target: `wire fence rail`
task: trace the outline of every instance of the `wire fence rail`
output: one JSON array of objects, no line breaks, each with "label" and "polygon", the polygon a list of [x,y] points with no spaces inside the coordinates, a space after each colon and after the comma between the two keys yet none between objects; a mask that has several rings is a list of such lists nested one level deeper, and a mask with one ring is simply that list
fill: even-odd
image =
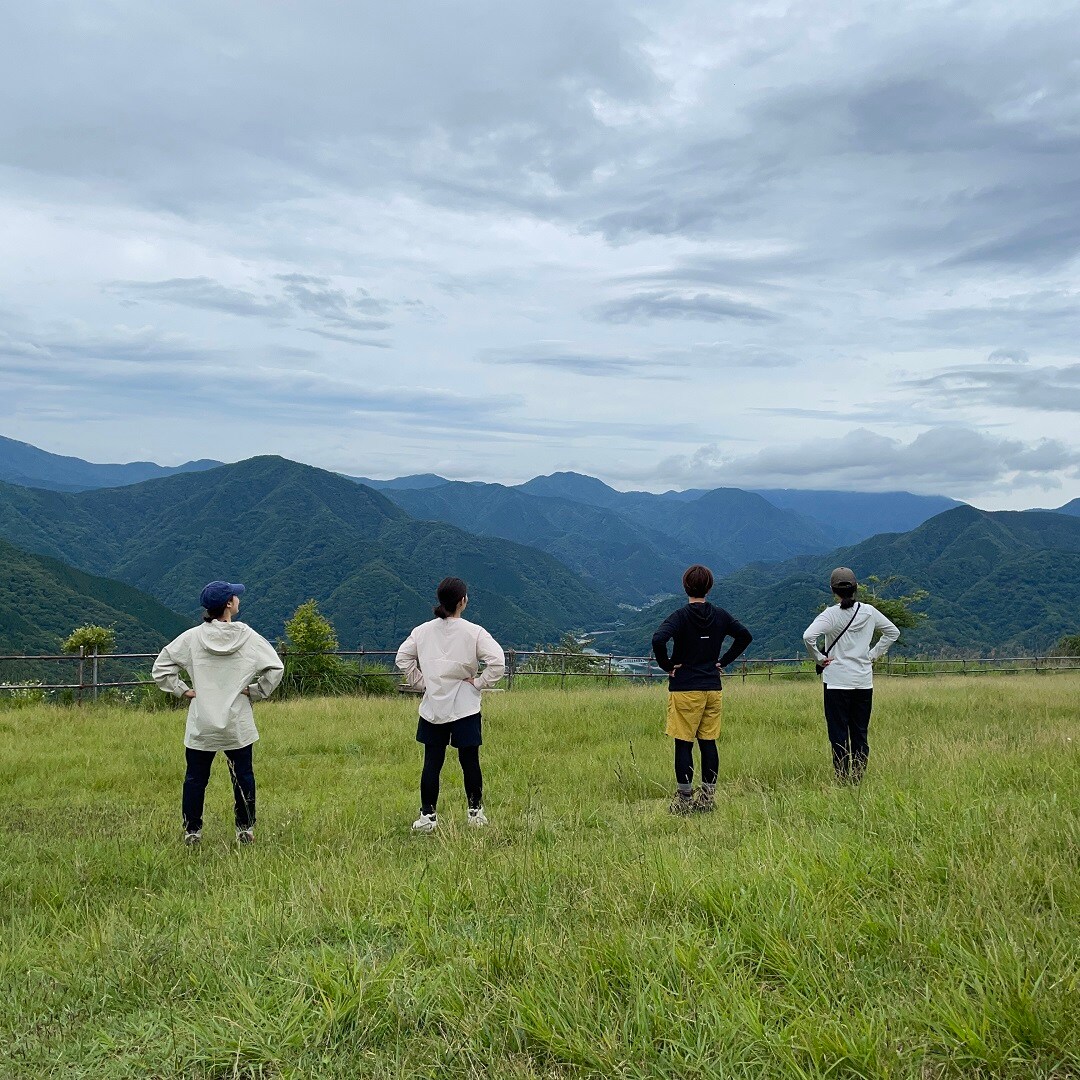
[{"label": "wire fence rail", "polygon": [[[72,654],[0,655],[0,700],[18,694],[67,695],[76,702],[99,699],[102,693],[154,687],[148,673],[157,653],[100,653],[84,649]],[[620,681],[646,683],[668,678],[651,656],[508,649],[505,653],[505,689],[512,690],[515,685],[567,687],[572,680],[599,680],[611,686]],[[875,664],[875,675],[887,677],[1037,673],[1053,673],[1080,670],[1080,656],[1056,655],[1029,655],[1012,657],[914,658],[888,656]],[[367,680],[399,679],[392,650],[367,650],[362,647],[354,650],[338,650],[331,653],[300,653],[279,649],[287,674],[292,664],[314,657],[332,657],[354,665],[355,690],[362,694]],[[723,673],[729,678],[799,679],[818,678],[808,657],[739,659]],[[16,665],[24,670],[29,663],[70,673],[66,681],[45,682],[41,680],[3,681],[4,670]],[[403,693],[410,689],[400,680],[396,688]],[[109,671],[131,677],[107,678]]]}]

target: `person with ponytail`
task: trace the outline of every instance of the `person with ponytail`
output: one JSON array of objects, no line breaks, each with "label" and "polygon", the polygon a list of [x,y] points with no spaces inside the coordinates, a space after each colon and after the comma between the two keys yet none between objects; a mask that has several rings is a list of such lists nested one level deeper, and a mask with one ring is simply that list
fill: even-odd
[{"label": "person with ponytail", "polygon": [[411,688],[422,691],[416,740],[424,746],[424,760],[420,784],[421,810],[412,827],[417,832],[433,832],[436,828],[440,777],[448,744],[457,748],[467,800],[467,825],[479,827],[489,823],[483,808],[483,780],[479,760],[479,748],[482,743],[481,716],[481,691],[495,685],[505,672],[504,651],[485,628],[461,618],[468,603],[466,583],[458,577],[447,577],[438,584],[434,619],[414,628],[397,653],[395,662]]},{"label": "person with ponytail", "polygon": [[[858,586],[855,574],[849,567],[838,567],[831,573],[830,588],[839,603],[823,610],[804,632],[803,640],[822,677],[824,689],[824,709],[836,778],[841,783],[858,783],[864,774],[869,755],[868,730],[872,707],[873,661],[884,655],[900,635],[899,629],[876,608],[857,599]],[[824,649],[819,648],[820,639],[824,639]]]}]

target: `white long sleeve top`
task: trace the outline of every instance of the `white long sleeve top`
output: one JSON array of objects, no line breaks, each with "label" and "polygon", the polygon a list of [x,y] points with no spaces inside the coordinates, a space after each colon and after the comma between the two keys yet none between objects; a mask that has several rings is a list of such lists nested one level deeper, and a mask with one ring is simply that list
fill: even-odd
[{"label": "white long sleeve top", "polygon": [[[153,666],[152,677],[161,689],[180,698],[191,688],[197,694],[189,703],[184,743],[186,747],[198,750],[238,750],[258,739],[251,702],[268,698],[283,677],[283,663],[269,642],[241,621],[215,621],[203,623],[185,632],[161,650]],[[188,673],[194,685],[190,688],[180,675],[181,668]]]},{"label": "white long sleeve top", "polygon": [[[445,618],[436,618],[415,628],[398,650],[395,663],[410,686],[425,691],[419,709],[421,717],[433,724],[447,723],[480,712],[481,690],[494,686],[505,672],[504,651],[484,628],[461,618]],[[486,665],[482,673],[478,668],[481,662]]]},{"label": "white long sleeve top", "polygon": [[[824,668],[822,679],[826,687],[832,689],[871,689],[873,685],[872,662],[885,654],[900,635],[899,629],[885,616],[870,604],[859,603],[856,609],[841,609],[838,604],[827,608],[817,616],[804,632],[803,639],[807,649],[816,662],[823,662],[826,658],[817,643],[824,635],[826,648],[836,640],[827,657],[832,661]],[[881,636],[876,645],[870,648],[874,631],[880,631]],[[854,615],[851,626],[837,639]]]}]

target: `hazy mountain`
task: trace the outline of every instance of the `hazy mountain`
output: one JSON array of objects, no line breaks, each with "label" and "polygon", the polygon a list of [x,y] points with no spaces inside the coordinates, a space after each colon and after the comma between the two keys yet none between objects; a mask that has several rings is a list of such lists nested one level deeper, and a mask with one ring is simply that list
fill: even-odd
[{"label": "hazy mountain", "polygon": [[523,490],[494,484],[448,482],[438,487],[407,490],[384,489],[385,495],[415,518],[448,522],[479,535],[496,536],[537,547],[558,559],[607,595],[619,601],[640,604],[678,586],[685,564],[679,549],[673,553],[670,538],[647,529],[614,511],[571,500],[531,496]]},{"label": "hazy mountain", "polygon": [[[613,510],[636,526],[665,537],[667,549],[675,563],[703,562],[719,576],[754,561],[786,559],[801,553],[826,551],[836,544],[816,522],[794,511],[778,508],[759,495],[736,488],[717,488],[686,499],[640,491],[618,492],[597,479],[574,473],[558,473],[532,479],[515,489],[548,498],[560,497]],[[655,584],[657,589],[678,590],[682,571],[673,578],[666,575]]]},{"label": "hazy mountain", "polygon": [[755,492],[777,507],[793,510],[815,521],[836,544],[851,544],[880,533],[910,531],[930,518],[962,504],[956,500],[941,496],[922,496],[903,491],[876,493],[786,489],[766,489]]},{"label": "hazy mountain", "polygon": [[148,479],[211,469],[222,463],[211,460],[190,461],[177,467],[164,467],[151,462],[134,462],[123,464],[95,464],[76,457],[63,456],[50,453],[28,444],[0,436],[0,481],[17,485],[61,491],[77,491],[135,484]]},{"label": "hazy mountain", "polygon": [[604,507],[614,507],[624,494],[608,486],[597,478],[573,472],[557,472],[549,475],[538,476],[518,486],[518,489],[532,495],[564,499]]},{"label": "hazy mountain", "polygon": [[[1064,634],[1080,632],[1080,519],[1053,512],[987,512],[963,505],[935,517],[906,534],[884,534],[825,555],[805,556],[779,564],[748,566],[719,582],[710,598],[740,618],[754,634],[751,656],[792,656],[801,654],[801,634],[822,604],[829,602],[828,573],[837,565],[850,565],[863,581],[871,575],[895,579],[889,589],[893,595],[924,587],[931,595],[921,609],[930,615],[930,621],[909,636],[914,651],[1047,649]],[[668,601],[640,613],[616,634],[602,639],[604,649],[645,654],[654,628],[677,602]]]},{"label": "hazy mountain", "polygon": [[387,480],[377,480],[364,477],[357,477],[349,476],[346,478],[377,490],[421,490],[440,486],[449,483],[447,479],[436,474],[426,473],[398,477]]},{"label": "hazy mountain", "polygon": [[1056,508],[1055,512],[1080,517],[1080,498],[1072,500],[1060,507]]},{"label": "hazy mountain", "polygon": [[70,494],[0,485],[0,534],[24,549],[50,555],[90,572],[112,576],[143,589],[174,609],[196,615],[198,593],[207,580],[223,578],[248,584],[243,613],[260,631],[274,637],[297,605],[312,596],[335,623],[344,646],[395,646],[413,625],[430,617],[435,584],[446,574],[458,574],[470,582],[471,613],[508,646],[555,640],[566,629],[591,627],[615,617],[613,604],[548,554],[499,539],[475,537],[449,525],[417,522],[379,493],[337,475],[275,457],[261,457],[201,473],[184,474],[133,486]]},{"label": "hazy mountain", "polygon": [[[192,624],[148,595],[120,582],[83,573],[57,560],[25,552],[0,539],[0,653],[58,653],[62,641],[79,625],[94,623],[115,628],[118,652],[140,652],[155,651]],[[8,667],[0,665],[0,681],[10,681]],[[68,669],[50,669],[51,674],[61,674]]]}]

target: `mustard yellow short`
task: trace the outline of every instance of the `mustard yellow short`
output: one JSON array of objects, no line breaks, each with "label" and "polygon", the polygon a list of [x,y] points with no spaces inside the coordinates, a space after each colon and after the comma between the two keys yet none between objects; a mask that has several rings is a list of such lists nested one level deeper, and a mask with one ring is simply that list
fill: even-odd
[{"label": "mustard yellow short", "polygon": [[682,741],[693,741],[697,739],[714,740],[720,736],[722,707],[722,691],[718,690],[669,692],[668,699],[666,734]]}]

